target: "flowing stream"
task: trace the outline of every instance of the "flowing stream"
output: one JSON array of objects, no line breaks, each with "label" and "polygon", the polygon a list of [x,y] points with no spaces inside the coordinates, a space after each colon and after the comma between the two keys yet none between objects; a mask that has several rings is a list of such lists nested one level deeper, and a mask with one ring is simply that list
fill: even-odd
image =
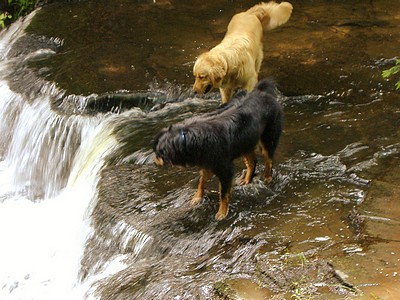
[{"label": "flowing stream", "polygon": [[[393,65],[399,40],[400,12],[386,12],[383,0],[373,4],[355,0],[353,11],[347,2],[316,1],[314,7],[294,0],[295,13],[288,25],[267,37],[262,76],[275,74],[281,92],[279,99],[285,110],[285,128],[275,159],[273,183],[265,185],[257,174],[250,186],[236,186],[228,218],[220,223],[213,219],[218,203],[218,181],[212,181],[202,202],[194,208],[188,206],[199,178],[196,168],[157,168],[152,164],[152,138],[164,126],[219,107],[219,95],[215,92],[204,98],[195,98],[191,91],[191,69],[195,56],[221,39],[231,14],[248,8],[248,3],[239,1],[228,8],[212,1],[141,1],[137,3],[121,0],[111,4],[107,1],[56,3],[43,7],[0,33],[0,299],[217,299],[233,292],[243,299],[268,299],[272,297],[313,297],[317,299],[337,299],[341,296],[399,295],[399,253],[398,209],[390,209],[400,193],[396,184],[400,154],[400,102],[391,82],[380,78],[381,70]],[[236,180],[240,177],[245,164],[238,160],[236,164]],[[327,276],[313,279],[312,269]],[[328,9],[333,13],[325,21],[323,12]],[[256,174],[263,173],[261,164]]]},{"label": "flowing stream", "polygon": [[48,49],[41,49],[14,57],[9,57],[9,52],[13,49],[14,43],[24,35],[24,29],[34,14],[28,18],[15,24],[7,31],[2,32],[1,39],[2,74],[0,83],[1,105],[0,112],[2,121],[1,134],[2,138],[0,179],[1,185],[0,234],[2,238],[2,245],[0,253],[1,276],[1,299],[53,299],[63,297],[67,299],[82,298],[84,293],[77,279],[85,242],[91,231],[90,224],[91,204],[95,195],[97,182],[107,154],[118,144],[104,124],[104,116],[87,117],[76,115],[67,116],[58,114],[51,110],[49,101],[59,93],[54,85],[44,82],[40,92],[27,101],[22,94],[10,91],[7,77],[10,66],[20,65],[16,61],[23,60],[25,64],[41,55]]}]

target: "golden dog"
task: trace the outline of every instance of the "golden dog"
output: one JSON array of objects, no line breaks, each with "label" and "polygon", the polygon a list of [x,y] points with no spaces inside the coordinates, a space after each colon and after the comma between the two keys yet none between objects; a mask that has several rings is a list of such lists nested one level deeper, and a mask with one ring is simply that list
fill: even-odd
[{"label": "golden dog", "polygon": [[291,15],[293,8],[291,4],[287,2],[283,2],[279,4],[271,1],[267,3],[262,2],[241,13],[234,15],[229,24],[224,39],[216,46],[209,51],[202,54],[197,58],[193,70],[195,78],[195,82],[193,86],[194,91],[199,94],[204,94],[208,92],[213,88],[219,88],[221,93],[222,103],[226,103],[231,99],[234,89],[241,88],[251,92],[258,81],[258,75],[263,59],[263,46],[262,39],[264,30],[271,30],[287,22]]}]

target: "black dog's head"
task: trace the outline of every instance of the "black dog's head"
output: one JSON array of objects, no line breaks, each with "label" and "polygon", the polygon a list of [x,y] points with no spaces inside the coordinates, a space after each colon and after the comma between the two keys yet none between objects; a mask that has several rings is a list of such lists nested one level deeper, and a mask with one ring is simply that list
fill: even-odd
[{"label": "black dog's head", "polygon": [[185,130],[181,127],[174,126],[170,126],[161,130],[159,134],[155,137],[153,145],[153,149],[155,153],[155,161],[156,165],[161,166],[165,166],[178,164],[182,164],[183,160],[184,152],[186,145],[186,135]]}]

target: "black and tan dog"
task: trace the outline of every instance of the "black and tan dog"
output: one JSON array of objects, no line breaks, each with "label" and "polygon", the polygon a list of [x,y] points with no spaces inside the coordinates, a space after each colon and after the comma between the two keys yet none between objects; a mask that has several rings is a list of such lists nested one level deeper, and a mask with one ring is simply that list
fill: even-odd
[{"label": "black and tan dog", "polygon": [[228,206],[232,196],[232,189],[234,174],[233,159],[244,156],[247,169],[245,176],[241,179],[241,184],[247,184],[251,182],[255,173],[256,159],[255,148],[260,143],[265,162],[264,180],[268,183],[272,180],[272,159],[281,134],[283,122],[283,112],[280,105],[276,99],[275,86],[272,80],[264,79],[257,84],[252,92],[243,97],[235,97],[231,102],[208,114],[188,119],[164,129],[155,137],[153,148],[156,155],[155,161],[157,165],[199,166],[201,170],[197,192],[191,202],[192,206],[196,204],[202,199],[207,180],[214,174],[218,177],[220,184],[220,202],[219,209],[215,217],[218,221],[224,219],[228,213]]}]

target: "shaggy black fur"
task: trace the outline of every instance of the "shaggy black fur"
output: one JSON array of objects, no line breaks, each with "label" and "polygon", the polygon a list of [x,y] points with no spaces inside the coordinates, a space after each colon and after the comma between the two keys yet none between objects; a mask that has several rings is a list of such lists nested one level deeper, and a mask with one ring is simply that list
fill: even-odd
[{"label": "shaggy black fur", "polygon": [[241,156],[245,157],[247,168],[247,175],[243,183],[249,183],[253,177],[256,163],[254,151],[259,141],[266,161],[265,179],[268,183],[272,178],[271,174],[272,160],[281,134],[283,123],[283,111],[276,99],[275,85],[271,79],[264,79],[259,82],[251,93],[237,97],[215,111],[198,117],[191,118],[163,129],[155,138],[153,148],[156,155],[155,161],[159,165],[166,165],[199,166],[202,170],[198,191],[192,203],[197,203],[202,196],[207,178],[213,173],[220,179],[220,209],[216,216],[218,220],[226,217],[228,205],[231,195],[232,182],[234,174],[233,160]]}]

